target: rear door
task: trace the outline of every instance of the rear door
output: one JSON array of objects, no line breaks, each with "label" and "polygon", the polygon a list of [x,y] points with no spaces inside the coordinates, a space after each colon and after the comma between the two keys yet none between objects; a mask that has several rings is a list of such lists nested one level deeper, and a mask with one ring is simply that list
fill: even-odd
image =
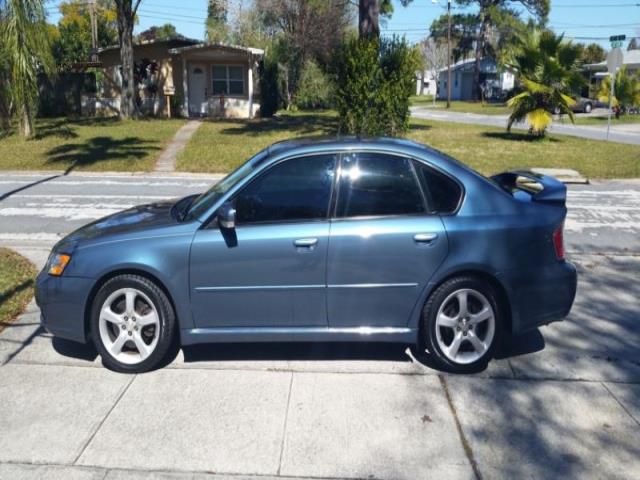
[{"label": "rear door", "polygon": [[370,326],[375,327],[402,327],[407,325],[411,312],[426,284],[447,254],[447,240],[443,224],[439,216],[429,212],[424,190],[411,159],[385,153],[357,152],[344,155],[341,160],[334,218],[331,223],[327,270],[327,306],[330,327]]}]

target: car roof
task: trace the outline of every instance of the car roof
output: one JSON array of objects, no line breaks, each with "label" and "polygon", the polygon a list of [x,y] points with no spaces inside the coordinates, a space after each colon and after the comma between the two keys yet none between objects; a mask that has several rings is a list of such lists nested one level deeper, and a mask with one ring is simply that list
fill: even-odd
[{"label": "car roof", "polygon": [[336,137],[300,137],[278,142],[271,145],[268,152],[270,156],[301,150],[308,148],[325,150],[336,149],[340,150],[350,148],[382,148],[392,150],[418,149],[427,152],[439,154],[441,153],[427,146],[411,140],[387,137],[368,137],[346,136],[338,136]]}]

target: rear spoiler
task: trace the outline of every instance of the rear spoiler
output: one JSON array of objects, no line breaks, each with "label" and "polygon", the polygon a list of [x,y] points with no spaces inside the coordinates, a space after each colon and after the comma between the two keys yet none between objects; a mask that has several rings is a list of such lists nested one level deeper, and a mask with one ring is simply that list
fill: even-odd
[{"label": "rear spoiler", "polygon": [[539,202],[556,203],[564,205],[566,200],[566,187],[564,184],[553,177],[539,174],[525,170],[515,170],[498,174],[491,177],[498,185],[510,193],[512,193],[516,190],[524,191],[530,193],[533,200]]}]

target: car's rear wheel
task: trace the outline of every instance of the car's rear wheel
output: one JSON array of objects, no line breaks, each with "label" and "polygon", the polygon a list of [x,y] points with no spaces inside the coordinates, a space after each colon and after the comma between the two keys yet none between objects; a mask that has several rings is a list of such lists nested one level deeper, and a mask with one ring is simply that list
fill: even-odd
[{"label": "car's rear wheel", "polygon": [[105,365],[112,370],[129,373],[138,373],[150,370],[159,366],[167,354],[171,345],[174,330],[175,316],[172,306],[164,292],[154,283],[141,276],[125,274],[110,279],[102,286],[96,295],[92,306],[91,327],[93,341]]},{"label": "car's rear wheel", "polygon": [[586,103],[584,107],[584,112],[586,113],[590,113],[592,110],[592,104],[590,103]]},{"label": "car's rear wheel", "polygon": [[423,310],[421,330],[422,345],[430,354],[436,366],[442,370],[459,373],[468,373],[475,372],[484,367],[491,358],[500,338],[502,329],[501,314],[494,289],[484,281],[472,276],[462,276],[448,280],[435,290],[429,298]]}]

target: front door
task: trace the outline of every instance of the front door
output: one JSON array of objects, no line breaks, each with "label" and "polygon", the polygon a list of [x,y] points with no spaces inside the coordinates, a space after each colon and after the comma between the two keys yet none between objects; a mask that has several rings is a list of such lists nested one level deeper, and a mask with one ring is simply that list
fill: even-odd
[{"label": "front door", "polygon": [[377,153],[355,153],[343,156],[338,184],[336,217],[331,226],[327,273],[327,307],[330,327],[406,327],[416,303],[430,278],[445,258],[448,248],[444,226],[439,216],[428,214],[424,195],[411,159]]},{"label": "front door", "polygon": [[236,226],[233,230],[220,228],[213,224],[197,232],[191,250],[191,294],[195,324],[201,328],[230,327],[290,327],[327,326],[326,303],[326,266],[329,232],[328,210],[336,165],[336,155],[326,154],[288,159],[273,166],[253,180],[231,199],[236,211]]},{"label": "front door", "polygon": [[207,114],[206,91],[206,73],[203,65],[195,64],[190,66],[189,77],[189,114],[198,116]]}]

